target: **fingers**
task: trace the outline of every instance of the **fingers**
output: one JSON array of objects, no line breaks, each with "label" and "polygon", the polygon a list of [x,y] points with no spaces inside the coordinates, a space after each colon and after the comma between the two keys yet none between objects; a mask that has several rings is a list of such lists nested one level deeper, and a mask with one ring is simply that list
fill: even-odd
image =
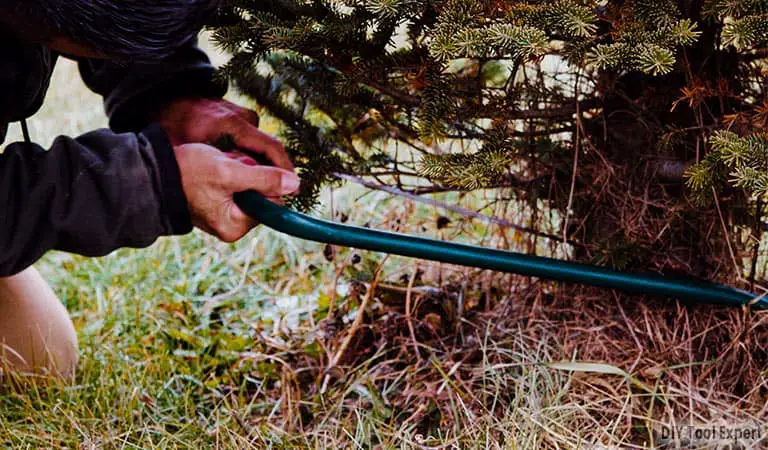
[{"label": "fingers", "polygon": [[242,121],[236,126],[232,133],[236,145],[240,148],[264,155],[277,167],[290,171],[294,171],[294,166],[283,145],[275,138],[264,133],[249,123]]},{"label": "fingers", "polygon": [[[282,196],[297,192],[299,185],[299,179],[294,173],[278,168],[258,165],[248,156],[229,156],[231,165],[229,173],[228,186],[233,193],[249,190],[257,191],[275,203],[282,204]],[[228,205],[228,210],[223,220],[213,226],[216,235],[224,242],[234,242],[245,236],[258,223],[249,216],[233,202]]]},{"label": "fingers", "polygon": [[256,166],[260,164],[257,161],[251,157],[242,153],[236,151],[233,151],[225,153],[227,157],[234,160],[246,165],[251,166]]},{"label": "fingers", "polygon": [[160,110],[156,119],[161,123],[173,145],[177,146],[189,143],[213,142],[224,135],[230,135],[234,140],[235,145],[244,150],[264,155],[273,165],[294,172],[294,167],[283,145],[274,138],[258,130],[259,117],[256,112],[224,100],[200,99],[180,99],[171,102]]},{"label": "fingers", "polygon": [[[241,153],[237,151],[233,151],[225,153],[226,157],[238,162],[247,166],[260,166],[261,164],[257,161],[251,157],[245,154]],[[270,201],[282,205],[285,203],[281,197],[268,197]]]},{"label": "fingers", "polygon": [[300,181],[297,175],[291,171],[275,167],[245,164],[240,162],[241,157],[236,159],[230,159],[231,170],[229,180],[230,186],[234,192],[238,192],[250,190],[254,190],[269,198],[277,198],[297,192],[299,188]]},{"label": "fingers", "polygon": [[235,203],[233,197],[234,193],[252,190],[260,193],[275,203],[282,204],[281,197],[296,192],[300,183],[298,177],[294,172],[276,167],[259,165],[255,160],[241,153],[223,153],[213,147],[203,144],[185,144],[173,148],[181,174],[182,185],[186,198],[193,224],[199,228],[227,242],[233,242],[241,238],[256,225],[256,221],[243,212]]}]

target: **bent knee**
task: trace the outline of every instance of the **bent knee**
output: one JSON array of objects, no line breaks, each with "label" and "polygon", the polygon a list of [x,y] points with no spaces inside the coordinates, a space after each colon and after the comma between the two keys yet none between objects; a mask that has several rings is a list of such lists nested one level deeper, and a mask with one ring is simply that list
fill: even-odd
[{"label": "bent knee", "polygon": [[25,342],[11,342],[7,339],[0,340],[0,373],[27,375],[27,374],[49,376],[66,380],[71,380],[74,376],[78,361],[79,348],[76,339],[52,339],[50,335],[46,336],[32,336]]},{"label": "bent knee", "polygon": [[74,375],[77,364],[79,351],[76,332],[66,310],[52,290],[35,269],[28,269],[19,274],[8,278],[0,278],[0,360],[6,371],[50,375],[70,380]]}]

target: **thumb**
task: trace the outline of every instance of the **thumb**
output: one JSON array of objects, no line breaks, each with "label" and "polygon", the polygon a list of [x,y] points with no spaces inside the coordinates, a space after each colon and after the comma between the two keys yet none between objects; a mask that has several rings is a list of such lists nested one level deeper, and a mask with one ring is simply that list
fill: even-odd
[{"label": "thumb", "polygon": [[229,181],[233,191],[238,192],[249,190],[254,190],[267,197],[276,198],[296,192],[300,186],[300,181],[297,175],[290,171],[275,167],[267,166],[250,166],[237,161],[230,161],[233,165],[232,175]]}]

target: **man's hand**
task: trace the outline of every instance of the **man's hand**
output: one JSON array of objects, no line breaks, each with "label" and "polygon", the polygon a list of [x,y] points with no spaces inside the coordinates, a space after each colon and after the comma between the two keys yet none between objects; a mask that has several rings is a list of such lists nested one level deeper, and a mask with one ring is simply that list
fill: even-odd
[{"label": "man's hand", "polygon": [[254,190],[280,204],[280,197],[296,192],[299,186],[299,180],[295,172],[275,167],[258,165],[252,158],[236,152],[224,153],[209,145],[193,143],[175,146],[174,149],[181,174],[183,190],[187,198],[193,225],[227,242],[234,242],[247,234],[257,223],[248,216],[234,203],[233,195],[239,191]]},{"label": "man's hand", "polygon": [[204,143],[213,142],[225,135],[231,136],[238,148],[265,155],[277,167],[293,172],[294,167],[282,144],[273,137],[261,132],[258,128],[259,117],[255,112],[223,100],[187,98],[173,101],[157,111],[153,118],[163,127],[173,146],[191,143]]},{"label": "man's hand", "polygon": [[[299,180],[294,171],[294,167],[282,144],[273,137],[258,130],[259,117],[255,112],[223,100],[186,98],[173,101],[157,111],[152,119],[160,123],[174,148],[181,173],[183,189],[187,198],[193,225],[227,242],[235,242],[257,224],[234,203],[233,196],[237,192],[255,190],[276,203],[282,203],[281,197],[296,192],[299,186]],[[224,153],[206,143],[215,141],[224,136],[230,136],[238,148],[263,155],[273,163],[275,167],[259,165],[255,160],[241,153]]]}]

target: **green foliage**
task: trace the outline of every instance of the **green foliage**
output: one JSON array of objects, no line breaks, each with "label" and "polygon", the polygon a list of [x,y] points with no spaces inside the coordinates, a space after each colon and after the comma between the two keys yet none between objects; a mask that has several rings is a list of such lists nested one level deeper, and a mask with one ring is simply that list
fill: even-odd
[{"label": "green foliage", "polygon": [[433,31],[429,48],[431,54],[437,61],[446,61],[459,58],[486,58],[510,56],[514,58],[528,58],[542,55],[548,50],[549,41],[546,35],[540,30],[530,27],[507,24],[495,24],[478,28],[458,28],[453,24],[444,24]]},{"label": "green foliage", "polygon": [[545,31],[548,35],[558,34],[572,38],[584,38],[591,37],[597,30],[597,17],[594,12],[594,2],[588,2],[584,3],[571,1],[556,1],[548,3],[531,4],[524,2],[514,2],[511,6],[510,17],[518,23],[529,24]]},{"label": "green foliage", "polygon": [[740,19],[728,24],[724,29],[723,34],[724,44],[731,45],[739,49],[749,48],[761,45],[768,42],[768,15],[761,15],[757,16],[751,16]]},{"label": "green foliage", "polygon": [[468,190],[478,189],[491,184],[503,177],[510,165],[511,161],[510,155],[504,150],[484,150],[474,154],[425,155],[422,161],[421,173],[431,179],[438,179],[445,184]]},{"label": "green foliage", "polygon": [[742,188],[751,195],[764,196],[768,194],[768,133],[759,133],[742,137],[732,132],[720,131],[713,135],[711,141],[712,150],[702,162],[692,167],[689,171],[687,183],[689,187],[698,198],[703,200],[712,198],[712,190],[716,188],[726,180],[734,186]]},{"label": "green foliage", "polygon": [[707,16],[720,18],[733,17],[744,17],[744,16],[768,13],[768,1],[762,0],[707,0],[705,3],[705,11]]},{"label": "green foliage", "polygon": [[635,0],[635,16],[646,23],[665,28],[670,27],[677,23],[680,15],[680,11],[676,2],[671,0]]},{"label": "green foliage", "polygon": [[[704,258],[690,252],[686,264],[647,250],[649,246],[665,247],[653,237],[663,236],[669,248],[702,241],[680,218],[690,206],[682,193],[658,184],[653,160],[676,160],[681,168],[701,160],[685,177],[672,176],[700,201],[734,186],[749,194],[762,195],[766,185],[761,140],[755,137],[768,125],[768,97],[762,87],[762,53],[754,51],[768,42],[768,1],[588,0],[226,0],[214,31],[217,43],[232,55],[220,74],[283,124],[283,137],[305,181],[294,206],[311,209],[321,186],[335,181],[337,172],[352,173],[414,193],[503,188],[507,199],[523,199],[536,209],[554,210],[572,230],[592,251],[583,252],[585,261],[598,253],[603,264],[659,258],[652,268],[669,266],[707,276],[711,267],[723,267],[720,261],[693,269]],[[608,231],[627,228],[626,247],[604,244]],[[755,212],[748,198],[741,197],[732,205]],[[745,214],[732,215],[740,225],[757,223]],[[739,121],[738,137],[719,133]],[[678,223],[671,233],[663,223]],[[532,217],[529,222],[542,225],[541,217]],[[611,186],[592,187],[594,180]]]},{"label": "green foliage", "polygon": [[663,75],[672,71],[677,60],[676,54],[680,48],[694,44],[700,36],[696,23],[687,18],[681,18],[677,7],[668,0],[645,0],[636,2],[633,13],[638,20],[624,25],[623,29],[618,32],[615,41],[609,44],[598,44],[592,52],[587,55],[587,62],[600,69],[615,68],[640,71],[653,75]]},{"label": "green foliage", "polygon": [[722,20],[726,23],[723,28],[723,44],[731,45],[739,49],[748,49],[763,45],[768,41],[766,31],[768,31],[768,3],[764,0],[748,0],[744,1],[728,0],[708,0],[706,8],[707,15],[715,19]]},{"label": "green foliage", "polygon": [[[304,169],[312,166],[313,180],[306,183],[310,195],[299,202],[305,206],[310,205],[319,185],[329,180],[328,174],[315,175],[321,165],[331,170],[359,167],[361,155],[353,142],[359,138],[353,125],[372,108],[379,112],[377,127],[390,130],[383,136],[416,137],[428,143],[480,134],[495,156],[505,152],[504,139],[477,121],[484,117],[484,104],[504,100],[494,96],[484,99],[484,66],[501,60],[510,68],[565,49],[565,58],[600,69],[631,69],[653,74],[666,74],[674,66],[678,49],[695,42],[699,35],[694,22],[679,17],[679,11],[668,1],[636,1],[635,12],[641,20],[615,31],[615,38],[607,42],[599,30],[598,2],[566,0],[551,2],[506,2],[466,0],[428,1],[424,0],[326,1],[281,0],[255,1],[229,0],[221,15],[229,25],[215,28],[215,41],[234,56],[220,71],[242,91],[257,100],[288,126],[292,149]],[[450,176],[439,176],[440,181],[458,187],[489,185],[498,169],[488,169],[481,164],[471,164]],[[422,174],[443,174],[436,164],[442,158],[426,155],[420,163]],[[308,117],[319,110],[329,121],[320,129],[311,127]],[[497,105],[500,110],[514,108],[518,99],[510,98]],[[458,63],[463,69],[454,74],[446,69]],[[328,154],[335,154],[339,159],[325,161]],[[497,159],[512,163],[511,156]],[[475,72],[481,77],[476,81],[471,79]]]}]

